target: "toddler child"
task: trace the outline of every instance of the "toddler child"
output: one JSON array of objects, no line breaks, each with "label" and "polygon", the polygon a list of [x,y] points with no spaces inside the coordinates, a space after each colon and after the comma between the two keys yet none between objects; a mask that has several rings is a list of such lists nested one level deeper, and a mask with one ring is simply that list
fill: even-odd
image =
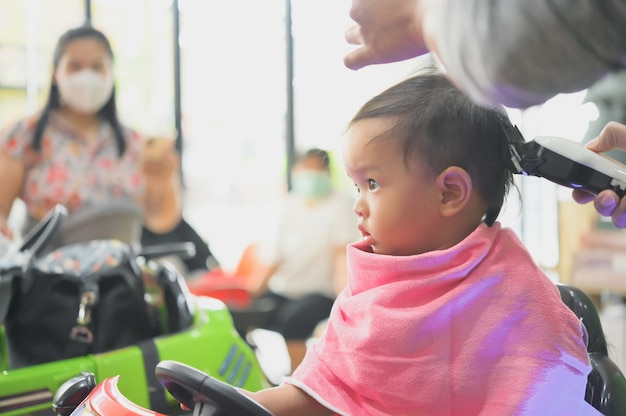
[{"label": "toddler child", "polygon": [[431,71],[408,78],[367,102],[350,122],[343,158],[346,170],[360,193],[354,208],[363,239],[348,246],[348,284],[334,304],[325,333],[307,352],[303,362],[282,385],[249,395],[276,415],[461,415],[578,415],[588,406],[584,400],[589,365],[582,324],[561,300],[557,288],[535,263],[514,232],[495,222],[513,178],[503,164],[506,140],[501,123],[510,123],[503,111],[475,106],[444,75]]}]

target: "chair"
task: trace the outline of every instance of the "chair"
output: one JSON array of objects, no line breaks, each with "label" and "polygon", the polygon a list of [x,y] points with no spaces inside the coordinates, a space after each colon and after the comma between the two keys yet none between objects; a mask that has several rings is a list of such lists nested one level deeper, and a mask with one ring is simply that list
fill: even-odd
[{"label": "chair", "polygon": [[[123,199],[115,200],[113,199],[102,204],[85,206],[68,215],[62,222],[58,231],[46,245],[44,254],[64,246],[94,240],[102,240],[115,239],[130,245],[138,245],[141,237],[143,218],[143,210],[134,201]],[[28,233],[39,221],[29,215],[23,228],[23,234]]]},{"label": "chair", "polygon": [[194,310],[191,308],[193,303],[190,298],[184,279],[177,270],[165,264],[159,267],[156,278],[160,287],[163,291],[164,302],[167,310],[167,333],[176,333],[189,328],[193,324],[194,316]]},{"label": "chair", "polygon": [[63,244],[66,245],[98,239],[115,239],[130,245],[139,243],[141,235],[143,219],[143,209],[133,201],[119,199],[121,200],[110,200],[103,204],[95,206],[86,206],[68,216],[62,225],[60,231]]},{"label": "chair", "polygon": [[588,336],[587,349],[592,370],[588,378],[585,400],[604,415],[609,416],[622,416],[626,414],[626,379],[620,369],[608,356],[608,349],[598,313],[591,299],[580,289],[564,284],[557,284],[563,302],[579,317],[585,326]]}]

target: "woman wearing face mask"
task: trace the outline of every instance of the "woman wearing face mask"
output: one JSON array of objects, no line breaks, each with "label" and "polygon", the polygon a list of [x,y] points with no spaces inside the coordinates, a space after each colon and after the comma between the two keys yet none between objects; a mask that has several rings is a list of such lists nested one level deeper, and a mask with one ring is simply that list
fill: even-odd
[{"label": "woman wearing face mask", "polygon": [[59,39],[53,57],[53,72],[48,99],[43,109],[35,115],[19,121],[0,132],[0,175],[2,182],[0,189],[0,233],[12,238],[13,232],[6,224],[14,201],[19,197],[24,201],[27,211],[27,220],[22,233],[26,231],[39,220],[57,203],[64,205],[71,214],[82,207],[100,205],[114,199],[133,200],[144,209],[144,235],[166,237],[183,226],[188,227],[181,217],[180,183],[178,176],[179,160],[174,148],[161,148],[157,155],[154,148],[144,147],[144,141],[137,133],[122,125],[117,117],[113,71],[113,51],[105,35],[88,25],[66,31]]},{"label": "woman wearing face mask", "polygon": [[328,317],[334,299],[346,283],[346,245],[360,237],[355,230],[352,209],[353,202],[349,196],[334,191],[331,181],[329,156],[325,150],[311,149],[297,159],[292,171],[292,187],[278,216],[279,220],[275,238],[261,248],[261,262],[270,265],[263,276],[258,276],[257,285],[252,292],[256,299],[253,308],[269,299],[278,306],[264,327],[277,331],[285,337],[292,361],[292,368],[299,363],[305,351],[305,340],[310,337],[316,325]]}]

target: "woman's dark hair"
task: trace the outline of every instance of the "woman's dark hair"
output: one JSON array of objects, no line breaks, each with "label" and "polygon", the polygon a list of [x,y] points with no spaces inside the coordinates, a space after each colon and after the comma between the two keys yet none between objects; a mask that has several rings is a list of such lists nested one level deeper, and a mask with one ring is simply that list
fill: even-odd
[{"label": "woman's dark hair", "polygon": [[502,162],[502,150],[506,140],[500,122],[510,123],[503,109],[490,109],[481,107],[473,103],[442,74],[436,70],[430,69],[403,81],[383,92],[366,103],[351,120],[350,126],[363,119],[384,118],[394,120],[394,125],[385,133],[373,140],[392,138],[400,141],[404,154],[405,165],[409,166],[409,160],[417,160],[425,162],[434,174],[438,174],[450,166],[458,166],[467,171],[471,178],[475,188],[488,205],[483,220],[490,226],[494,223],[500,212],[507,193],[513,182],[512,174]]},{"label": "woman's dark hair", "polygon": [[320,163],[324,169],[329,170],[330,168],[330,158],[329,153],[325,150],[317,148],[310,148],[304,153],[297,157],[296,163],[302,162],[307,159],[313,158],[318,159]]},{"label": "woman's dark hair", "polygon": [[[53,56],[53,69],[56,70],[68,44],[76,40],[89,39],[93,39],[101,43],[105,48],[112,60],[113,58],[113,52],[109,41],[103,33],[88,25],[84,25],[67,31],[59,38]],[[51,110],[61,107],[59,90],[57,86],[51,81],[48,99],[43,109],[34,131],[32,144],[35,151],[39,152],[41,149],[43,133],[48,123]],[[115,98],[115,87],[110,98],[98,113],[100,117],[108,122],[113,130],[118,149],[119,157],[124,154],[126,147],[126,143],[121,125],[118,119]]]}]

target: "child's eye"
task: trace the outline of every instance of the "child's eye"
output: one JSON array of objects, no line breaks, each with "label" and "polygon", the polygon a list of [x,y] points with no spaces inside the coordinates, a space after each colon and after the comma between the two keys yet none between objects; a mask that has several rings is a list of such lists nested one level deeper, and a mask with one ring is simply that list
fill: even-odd
[{"label": "child's eye", "polygon": [[377,181],[373,179],[368,179],[368,186],[369,190],[373,191],[379,187],[379,185]]},{"label": "child's eye", "polygon": [[356,183],[353,184],[357,191],[357,193],[361,194],[360,193],[360,189]]}]

